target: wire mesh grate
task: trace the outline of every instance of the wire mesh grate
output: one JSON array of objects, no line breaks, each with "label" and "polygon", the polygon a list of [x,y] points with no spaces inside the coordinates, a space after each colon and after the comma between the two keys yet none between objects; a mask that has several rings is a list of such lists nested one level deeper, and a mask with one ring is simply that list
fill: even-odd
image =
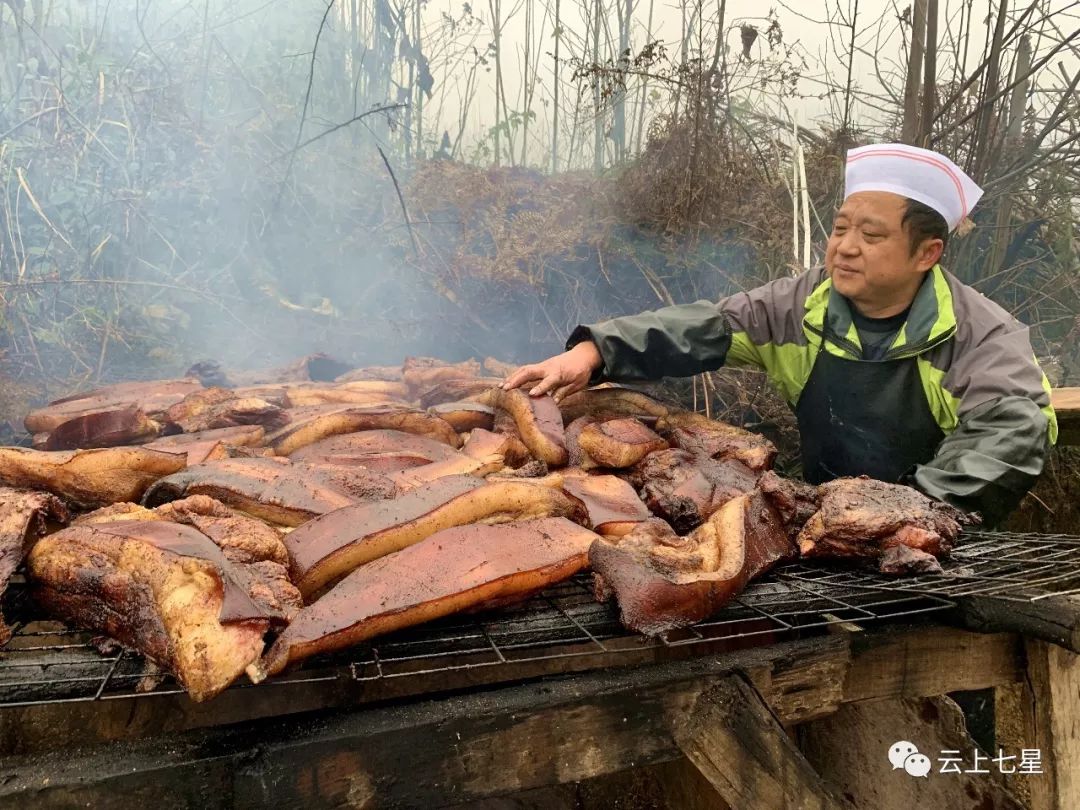
[{"label": "wire mesh grate", "polygon": [[891,577],[856,566],[795,564],[784,567],[778,576],[785,581],[801,583],[808,587],[871,589],[877,591],[906,592],[950,598],[981,596],[1026,603],[1080,593],[1080,537],[1070,535],[1003,532],[977,530],[966,532],[949,559],[942,561],[943,573]]},{"label": "wire mesh grate", "polygon": [[[681,655],[709,654],[818,633],[832,625],[911,620],[954,607],[957,599],[974,594],[1027,602],[1080,591],[1080,536],[968,532],[940,576],[888,577],[862,567],[800,563],[789,564],[752,584],[727,607],[706,621],[655,639],[630,633],[621,626],[615,604],[596,602],[588,574],[578,575],[522,603],[483,613],[461,614],[391,634],[338,654],[311,659],[303,667],[255,686],[238,682],[228,691],[289,689],[300,685],[410,681],[411,695],[446,688],[448,673],[461,676],[453,683],[508,682],[528,677],[638,663]],[[122,700],[184,693],[179,684],[150,668],[141,656],[57,623],[36,619],[17,580],[5,596],[5,615],[13,618],[14,636],[0,650],[0,708],[48,703]]]}]

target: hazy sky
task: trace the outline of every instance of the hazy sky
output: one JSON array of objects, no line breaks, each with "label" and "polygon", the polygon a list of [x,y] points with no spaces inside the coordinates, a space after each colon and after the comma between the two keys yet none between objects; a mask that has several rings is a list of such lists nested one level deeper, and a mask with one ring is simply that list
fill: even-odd
[{"label": "hazy sky", "polygon": [[[751,97],[756,107],[779,113],[789,109],[805,124],[840,117],[840,96],[828,96],[824,76],[846,84],[851,30],[843,20],[855,19],[855,57],[852,75],[854,121],[871,125],[884,119],[880,108],[889,106],[882,79],[898,92],[905,63],[906,41],[911,26],[899,23],[909,3],[884,0],[834,0],[830,4],[749,0],[726,0],[725,37],[738,96]],[[951,76],[955,64],[948,54],[958,51],[952,40],[965,25],[971,28],[967,57],[968,66],[977,64],[983,53],[988,15],[997,0],[976,0],[970,20],[965,17],[963,2],[941,0],[939,16],[939,82]],[[549,138],[554,40],[552,36],[554,0],[537,0],[533,40],[540,43],[539,82],[531,108],[537,116],[534,135],[545,141]],[[503,30],[503,80],[510,109],[523,109],[521,97],[525,35],[524,0],[501,0],[502,17],[510,17]],[[561,1],[564,33],[560,55],[564,63],[591,43],[583,41],[593,0]],[[677,55],[681,47],[684,11],[677,3],[653,0],[651,38],[664,42],[670,54]],[[494,123],[494,71],[481,74],[467,127],[475,138]],[[772,12],[780,25],[783,46],[771,51],[763,34],[754,43],[751,63],[741,60],[741,25],[752,25],[764,33]],[[760,89],[758,80],[764,75],[776,76],[784,51],[788,52],[787,63],[799,69],[798,96],[781,99],[773,87]],[[1074,0],[1043,0],[1044,10],[1060,12],[1056,23],[1068,33],[1080,26],[1080,4]],[[649,0],[633,0],[631,51],[636,52],[648,39]],[[459,69],[434,78],[450,87],[443,109],[457,112],[467,73]],[[717,29],[718,1],[712,0],[703,7],[700,30],[710,50]],[[429,26],[443,15],[460,16],[461,0],[433,0],[426,13]],[[1062,38],[1050,26],[1043,26],[1034,44],[1037,56]],[[484,0],[472,7],[475,14],[490,24],[493,0]],[[562,67],[564,104],[570,87],[571,66]],[[482,50],[492,38],[486,27],[474,40]],[[1075,50],[1061,54],[1066,65],[1077,63]],[[455,133],[457,124],[445,117],[440,126]],[[614,38],[618,29],[613,10],[608,24]],[[1018,2],[1012,5],[1021,9],[1029,4]]]}]

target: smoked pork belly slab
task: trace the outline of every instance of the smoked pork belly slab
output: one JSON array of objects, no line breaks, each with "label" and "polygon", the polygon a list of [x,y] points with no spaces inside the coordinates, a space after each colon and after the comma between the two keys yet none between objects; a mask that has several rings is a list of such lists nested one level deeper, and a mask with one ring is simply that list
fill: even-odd
[{"label": "smoked pork belly slab", "polygon": [[343,649],[379,635],[472,608],[502,604],[534,594],[586,568],[590,546],[596,541],[603,542],[597,534],[566,519],[557,517],[496,525],[466,525],[443,530],[414,545],[361,566],[297,615],[257,666],[253,677],[258,681],[312,655]]}]

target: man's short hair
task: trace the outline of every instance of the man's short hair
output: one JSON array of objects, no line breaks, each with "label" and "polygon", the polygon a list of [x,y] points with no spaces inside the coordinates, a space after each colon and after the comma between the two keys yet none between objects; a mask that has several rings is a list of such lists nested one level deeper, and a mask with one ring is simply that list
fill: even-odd
[{"label": "man's short hair", "polygon": [[943,216],[937,211],[923,203],[910,198],[906,198],[906,208],[902,220],[902,226],[908,231],[910,246],[910,254],[914,255],[920,246],[925,240],[934,238],[941,239],[943,243],[943,248],[948,245],[949,231],[948,224]]}]

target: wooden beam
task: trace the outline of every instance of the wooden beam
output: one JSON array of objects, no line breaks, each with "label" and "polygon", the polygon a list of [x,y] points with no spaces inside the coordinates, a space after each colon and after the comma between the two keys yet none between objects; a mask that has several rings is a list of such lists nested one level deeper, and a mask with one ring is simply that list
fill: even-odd
[{"label": "wooden beam", "polygon": [[735,807],[798,807],[804,810],[839,810],[853,807],[828,787],[810,765],[757,692],[738,676],[731,676],[722,680],[699,697],[692,711],[685,719],[685,726],[675,730],[679,747],[726,803]]},{"label": "wooden beam", "polygon": [[1026,643],[1027,657],[1027,687],[1029,694],[1026,702],[1025,747],[1041,752],[1041,774],[1033,774],[1028,778],[1031,800],[1031,810],[1072,810],[1080,796],[1080,655],[1041,641],[1031,640]]},{"label": "wooden beam", "polygon": [[1004,600],[991,597],[967,596],[957,598],[958,616],[965,627],[976,631],[1013,632],[1028,638],[1053,643],[1073,652],[1080,652],[1080,597],[1074,596],[1051,597],[1033,602]]},{"label": "wooden beam", "polygon": [[909,632],[871,642],[869,632],[850,634],[852,664],[848,671],[843,691],[844,703],[886,697],[918,697],[988,688],[1016,681],[1015,675],[1023,669],[1023,648],[1018,636],[1006,634],[977,634],[964,630],[939,627],[928,633]]},{"label": "wooden beam", "polygon": [[[1024,810],[1024,806],[1010,790],[1007,778],[993,770],[993,764],[984,759],[980,767],[991,773],[940,773],[942,751],[959,751],[964,763],[959,770],[972,769],[974,742],[967,731],[961,709],[946,696],[912,699],[893,698],[846,704],[831,716],[799,727],[800,744],[809,762],[823,778],[856,806],[884,810],[911,810],[915,808],[980,808],[984,810]],[[918,752],[929,759],[930,772],[921,777],[893,767],[888,755],[892,745],[901,741],[914,744]]]},{"label": "wooden beam", "polygon": [[1060,388],[1051,390],[1051,403],[1057,415],[1060,432],[1058,445],[1080,445],[1080,386],[1070,388]]},{"label": "wooden beam", "polygon": [[1014,683],[1021,677],[1017,636],[975,634],[927,625],[823,636],[672,663],[588,673],[391,706],[276,719],[96,746],[83,750],[0,758],[0,806],[60,806],[131,807],[133,797],[167,794],[174,804],[207,807],[264,805],[289,806],[436,807],[599,776],[638,766],[669,762],[685,755],[673,735],[706,691],[724,677],[743,672],[783,725],[829,714],[845,702],[899,694],[915,696]]}]

